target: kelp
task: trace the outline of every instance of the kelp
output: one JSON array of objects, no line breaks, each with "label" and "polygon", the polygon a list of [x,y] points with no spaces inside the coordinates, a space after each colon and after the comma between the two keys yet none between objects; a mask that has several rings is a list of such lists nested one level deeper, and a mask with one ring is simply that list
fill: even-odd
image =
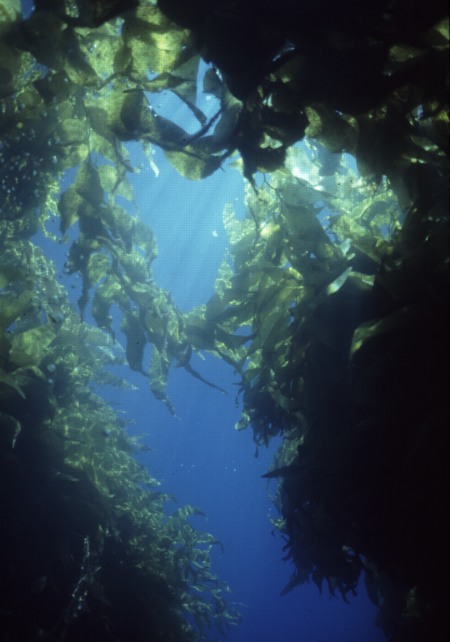
[{"label": "kelp", "polygon": [[[1,100],[0,190],[2,259],[0,396],[5,449],[40,442],[29,426],[32,412],[58,462],[47,486],[55,496],[53,507],[74,523],[85,512],[83,534],[58,534],[59,556],[71,581],[72,598],[55,600],[50,622],[41,622],[40,629],[61,637],[82,637],[87,589],[102,622],[114,592],[105,599],[98,583],[113,579],[98,562],[151,543],[153,536],[141,532],[125,552],[111,510],[109,464],[123,471],[122,484],[137,471],[126,454],[105,445],[123,443],[109,414],[104,424],[96,410],[103,407],[86,386],[92,380],[126,386],[103,368],[122,359],[111,311],[118,308],[128,366],[149,378],[151,392],[175,412],[165,390],[172,362],[203,380],[190,364],[192,350],[207,350],[230,363],[238,375],[243,408],[238,429],[251,425],[258,448],[280,433],[284,441],[270,476],[282,479],[275,501],[282,514],[276,525],[287,536],[286,553],[296,569],[285,591],[309,579],[345,597],[354,592],[363,563],[368,593],[380,606],[379,624],[393,640],[402,642],[440,634],[447,590],[440,568],[445,565],[444,520],[446,435],[444,428],[448,305],[448,215],[445,183],[448,170],[448,11],[444,2],[291,6],[237,2],[229,7],[169,0],[135,3],[38,2],[28,19],[21,19],[18,3],[11,0],[0,6]],[[158,253],[151,231],[130,213],[135,200],[126,174],[135,171],[125,143],[139,141],[148,159],[157,144],[180,174],[195,181],[213,173],[232,155],[250,186],[245,197],[249,216],[239,221],[229,205],[223,216],[231,247],[220,269],[213,298],[184,316],[153,280],[150,266]],[[65,272],[81,276],[80,314],[90,308],[98,331],[79,321],[55,281],[41,278],[47,268],[29,239],[39,228],[55,240],[47,227],[58,217],[62,236],[71,239]],[[151,95],[169,90],[182,100],[199,123],[194,135],[153,110]],[[202,88],[220,102],[218,112],[209,120],[196,104],[199,59],[211,63]],[[140,493],[132,489],[117,511],[124,534],[135,532],[130,512]],[[152,575],[153,622],[173,598]],[[210,608],[190,602],[201,638],[210,618]],[[145,586],[140,556],[126,586]],[[45,600],[49,578],[33,567],[38,593]],[[219,596],[215,609],[230,620],[215,587],[210,583],[210,595]],[[181,564],[190,582],[197,572],[196,564]],[[88,405],[94,422],[87,431],[82,405]],[[177,639],[191,639],[193,633],[182,623]],[[5,475],[16,475],[15,465],[6,457]],[[176,555],[163,544],[160,560]],[[74,513],[66,512],[65,493],[72,499]],[[81,451],[85,428],[90,452]],[[31,516],[42,517],[38,499]],[[62,438],[51,433],[53,417]],[[307,135],[307,147],[292,147]],[[257,172],[268,173],[261,187]],[[356,169],[342,153],[354,156]],[[150,364],[143,362],[149,344]],[[135,614],[131,600],[124,609]]]},{"label": "kelp", "polygon": [[[57,283],[53,267],[29,240],[2,245],[2,357],[0,373],[1,469],[1,505],[8,529],[3,531],[1,559],[8,560],[8,569],[1,580],[8,585],[8,594],[3,594],[2,631],[16,639],[91,639],[93,629],[97,639],[124,639],[128,634],[138,641],[157,635],[166,641],[206,639],[209,627],[224,627],[238,622],[237,610],[228,607],[223,596],[229,589],[211,572],[209,555],[212,545],[221,545],[213,536],[196,530],[187,521],[192,514],[201,514],[190,506],[180,507],[168,518],[166,504],[173,499],[158,490],[159,483],[132,457],[137,448],[125,431],[126,423],[89,387],[93,384],[111,384],[122,388],[131,386],[106,368],[125,361],[119,344],[105,331],[82,322],[70,305],[64,288]],[[196,623],[196,631],[184,619],[189,612]],[[18,625],[15,612],[28,612]],[[142,593],[146,593],[147,609],[141,607]],[[115,617],[117,612],[125,613],[125,619]],[[20,554],[18,558],[16,542],[20,541]]]},{"label": "kelp", "polygon": [[[433,507],[421,504],[422,527],[413,526],[414,505],[426,487],[428,497],[443,497],[444,462],[438,452],[447,439],[441,422],[446,410],[448,214],[440,175],[434,177],[433,199],[422,201],[427,208],[418,214],[419,203],[412,206],[405,221],[389,185],[385,180],[374,191],[370,183],[357,182],[351,169],[341,161],[339,173],[316,181],[326,184],[326,190],[306,190],[302,181],[285,172],[273,173],[257,193],[247,190],[248,217],[239,221],[229,207],[224,210],[224,222],[232,248],[216,284],[216,294],[203,311],[211,347],[217,345],[217,355],[225,353],[241,377],[240,392],[244,404],[237,430],[251,425],[257,447],[281,433],[285,444],[272,470],[263,476],[282,480],[274,500],[282,518],[273,522],[287,536],[286,559],[292,560],[296,569],[282,594],[311,579],[321,591],[325,582],[332,595],[338,592],[345,598],[355,592],[363,568],[368,585],[374,585],[386,596],[388,605],[380,607],[380,624],[385,630],[396,630],[397,639],[410,639],[406,612],[394,614],[389,576],[401,569],[411,584],[419,583],[413,616],[422,622],[423,632],[431,625],[432,616],[421,610],[420,601],[433,600],[439,612],[439,597],[445,590],[438,567],[431,567],[425,542],[431,536],[445,559],[444,524]],[[414,433],[423,445],[427,440],[427,459],[421,464],[415,447],[404,449]],[[415,483],[410,476],[403,486],[401,470],[414,468]],[[418,237],[420,228],[427,228],[418,246],[410,240]],[[433,459],[438,463],[432,475],[427,462]],[[413,215],[418,236],[410,234]],[[302,158],[302,172],[308,174],[306,158]],[[245,342],[234,343],[245,330]],[[346,189],[352,181],[351,198]],[[426,586],[418,577],[427,576]],[[208,305],[216,312],[208,316]],[[403,551],[406,544],[413,557]],[[426,438],[426,421],[431,429]]]},{"label": "kelp", "polygon": [[[82,314],[89,300],[89,291],[95,288],[92,304],[92,314],[98,326],[109,331],[114,338],[110,309],[116,304],[123,314],[122,329],[126,338],[126,353],[131,368],[149,376],[151,390],[157,399],[163,400],[174,415],[175,411],[165,392],[170,364],[173,359],[199,380],[206,381],[189,364],[191,348],[184,333],[182,316],[176,309],[167,293],[160,289],[152,279],[151,264],[158,252],[151,233],[142,223],[126,216],[124,208],[106,202],[104,187],[106,177],[110,185],[114,182],[113,193],[121,195],[118,189],[122,179],[111,170],[100,172],[87,161],[80,166],[74,182],[61,196],[59,206],[62,223],[61,232],[67,232],[68,222],[78,221],[80,232],[78,239],[72,244],[66,264],[66,273],[71,274],[77,272],[82,276],[82,292],[78,302]],[[152,343],[152,360],[148,371],[144,370],[142,362],[146,343]]]},{"label": "kelp", "polygon": [[[133,40],[121,49],[117,25],[105,24],[101,14],[89,17],[66,14],[61,6],[51,15],[46,7],[38,6],[27,22],[20,22],[18,12],[2,13],[3,62],[10,68],[11,82],[2,95],[1,200],[1,357],[2,489],[15,489],[10,497],[2,491],[2,510],[10,525],[3,553],[10,559],[7,577],[9,599],[2,604],[2,630],[21,639],[76,639],[89,637],[148,639],[157,630],[161,640],[206,639],[206,628],[238,622],[237,612],[225,604],[222,585],[209,569],[209,552],[203,546],[216,540],[182,524],[192,512],[180,508],[177,522],[164,519],[167,496],[153,490],[158,484],[133,459],[134,446],[116,415],[89,387],[91,383],[133,387],[105,367],[129,361],[137,370],[140,357],[133,356],[131,335],[123,353],[115,340],[110,308],[117,304],[127,322],[137,318],[144,343],[155,342],[150,378],[152,390],[172,408],[165,394],[169,361],[176,357],[195,377],[203,379],[189,364],[190,349],[183,337],[181,314],[151,279],[150,265],[158,252],[150,230],[126,211],[116,200],[134,201],[126,173],[133,170],[121,140],[140,136],[114,133],[109,84],[133,57],[124,56]],[[76,227],[80,234],[72,241],[65,268],[67,274],[78,273],[82,276],[81,314],[92,298],[92,314],[99,328],[80,322],[50,266],[38,248],[27,239],[40,227],[49,238],[57,238],[46,226],[57,215],[64,237]],[[136,94],[133,81],[117,92],[117,110],[126,126],[134,115],[125,101]],[[200,568],[186,587],[182,566],[192,563]],[[74,180],[58,195],[60,181],[74,167]],[[90,34],[78,28],[94,21],[105,25]],[[14,558],[15,537],[22,538],[22,561]],[[18,630],[14,609],[29,613]],[[147,594],[149,606],[144,616],[139,606],[142,593]],[[27,500],[27,484],[35,484],[34,501]],[[197,631],[184,619],[189,610],[197,623]],[[25,511],[16,531],[16,514]],[[125,623],[113,614],[126,612]],[[54,35],[50,44],[43,27]],[[155,372],[163,360],[167,369]]]}]

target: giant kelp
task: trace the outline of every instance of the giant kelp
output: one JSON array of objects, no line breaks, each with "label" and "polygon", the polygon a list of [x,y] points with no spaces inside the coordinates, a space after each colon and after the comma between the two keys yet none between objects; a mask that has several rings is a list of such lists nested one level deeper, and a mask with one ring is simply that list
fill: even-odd
[{"label": "giant kelp", "polygon": [[[299,6],[291,1],[250,3],[154,2],[37,2],[28,20],[21,20],[16,1],[1,4],[1,95],[0,200],[2,211],[1,400],[6,479],[18,482],[17,494],[24,502],[28,482],[22,462],[27,462],[32,479],[44,479],[30,513],[12,524],[12,532],[28,532],[49,495],[60,513],[75,507],[66,517],[74,532],[60,533],[62,564],[48,577],[40,567],[19,575],[50,608],[32,624],[52,636],[85,635],[85,623],[104,633],[113,606],[120,602],[112,559],[135,559],[127,568],[127,584],[158,599],[148,618],[188,605],[202,636],[211,614],[228,615],[218,589],[211,585],[206,550],[214,541],[181,524],[191,509],[179,512],[166,524],[171,536],[158,543],[153,527],[162,500],[151,494],[155,515],[144,510],[148,498],[140,487],[145,481],[126,451],[126,441],[114,418],[86,386],[92,378],[126,386],[103,369],[115,347],[112,308],[119,309],[128,365],[149,378],[151,391],[174,412],[165,390],[172,360],[202,380],[190,364],[192,349],[209,350],[230,363],[239,375],[243,407],[239,429],[251,424],[258,447],[280,432],[285,439],[269,477],[281,479],[276,501],[283,517],[276,523],[287,539],[286,550],[296,569],[286,590],[309,579],[348,599],[363,567],[370,597],[380,605],[379,623],[394,641],[419,640],[441,635],[448,593],[446,582],[445,451],[448,258],[448,217],[445,196],[448,152],[447,9],[445,2],[318,3]],[[193,180],[208,176],[237,151],[248,184],[248,217],[239,222],[229,206],[223,215],[231,246],[218,275],[215,296],[203,306],[183,316],[151,277],[157,249],[150,230],[130,213],[133,196],[126,174],[134,171],[125,143],[139,140],[146,154],[157,144],[180,174]],[[97,331],[76,319],[56,281],[41,276],[48,268],[28,238],[58,215],[62,235],[72,235],[66,271],[81,274],[80,313],[90,304]],[[185,103],[200,124],[195,135],[153,111],[150,95],[168,89]],[[202,87],[220,101],[219,110],[209,121],[196,104],[199,57],[213,64]],[[131,596],[122,612],[132,614],[140,635],[147,626]],[[209,587],[213,607],[188,597],[197,592]],[[353,155],[363,180],[340,157],[343,151]],[[308,155],[291,146],[306,135],[310,143]],[[111,626],[119,640],[128,623],[115,620]],[[80,345],[103,347],[80,359]],[[270,173],[263,187],[257,188],[256,172]],[[146,344],[153,345],[150,366],[143,363]],[[116,486],[109,468],[124,470]],[[15,517],[15,502],[7,495],[8,514]],[[174,551],[168,543],[176,531],[181,537]],[[36,558],[35,539],[23,545]],[[41,532],[36,547],[48,552]],[[91,408],[89,422],[79,408]],[[72,599],[60,587],[71,585]],[[177,571],[168,582],[172,562]]]},{"label": "giant kelp", "polygon": [[[448,409],[446,380],[448,348],[446,201],[437,192],[426,240],[418,247],[405,246],[411,217],[418,212],[412,208],[404,224],[393,194],[385,182],[376,189],[357,180],[345,163],[326,186],[334,196],[283,173],[274,173],[257,195],[248,191],[249,216],[240,222],[229,208],[223,213],[232,246],[216,286],[216,296],[202,309],[192,312],[187,327],[197,341],[230,361],[239,374],[243,411],[237,430],[250,424],[257,445],[265,445],[280,432],[285,439],[268,477],[282,480],[275,500],[283,517],[274,524],[287,536],[286,555],[297,567],[284,593],[309,579],[346,599],[355,591],[363,568],[371,598],[378,603],[383,595],[379,623],[395,639],[425,639],[425,632],[445,627],[443,596],[448,592],[441,568],[446,559],[446,517],[440,509],[446,498],[445,420]],[[430,560],[428,544],[431,540],[440,552]],[[345,195],[349,180],[353,182],[351,198]],[[306,157],[302,156],[302,172],[307,170]],[[393,578],[400,574],[403,591]]]},{"label": "giant kelp", "polygon": [[[200,178],[217,169],[224,156],[212,154],[203,136],[211,125],[195,104],[195,87],[199,56],[190,48],[188,33],[169,28],[170,22],[152,5],[126,12],[125,22],[104,23],[92,32],[80,25],[74,9],[61,4],[57,12],[38,7],[27,21],[4,20],[4,73],[16,83],[5,87],[2,105],[3,119],[1,198],[5,217],[12,221],[6,234],[29,236],[53,216],[59,214],[61,231],[65,236],[74,224],[78,225],[80,235],[72,242],[66,267],[67,273],[79,272],[83,285],[79,303],[82,314],[93,290],[93,315],[99,326],[112,332],[109,309],[117,304],[124,315],[123,328],[140,326],[142,355],[147,342],[153,343],[153,357],[149,372],[151,391],[173,411],[165,390],[170,361],[174,360],[198,377],[189,363],[190,349],[183,335],[182,319],[166,294],[152,281],[151,264],[156,255],[156,247],[150,230],[133,218],[120,202],[134,200],[126,174],[133,171],[123,142],[137,140],[142,141],[144,153],[150,154],[153,142],[162,147],[177,169],[190,178]],[[144,91],[158,92],[168,87],[190,107],[202,126],[198,135],[190,136],[180,127],[154,113]],[[75,180],[57,198],[58,178],[73,168],[77,168]],[[143,372],[138,353],[134,354],[129,365]],[[51,48],[45,35],[50,28],[54,37]],[[148,70],[159,75],[153,80],[148,79]],[[130,355],[133,349],[129,340],[127,348]]]},{"label": "giant kelp", "polygon": [[[15,2],[1,6],[2,94],[0,195],[1,199],[1,360],[0,383],[1,422],[2,586],[2,630],[5,640],[151,639],[172,640],[206,639],[214,626],[221,630],[238,620],[223,598],[225,589],[211,571],[209,553],[216,539],[191,527],[186,519],[196,510],[187,506],[166,517],[169,497],[157,491],[158,483],[134,461],[135,444],[127,438],[125,427],[108,405],[91,391],[90,383],[131,387],[105,366],[128,361],[132,368],[145,371],[133,336],[126,331],[134,323],[146,343],[154,343],[150,380],[153,392],[170,406],[164,390],[170,359],[176,358],[197,377],[189,362],[190,348],[183,339],[182,319],[167,295],[152,282],[150,266],[157,253],[151,232],[115,201],[134,199],[125,174],[132,170],[123,141],[140,136],[140,130],[131,131],[137,84],[124,84],[121,72],[133,59],[127,48],[137,41],[128,29],[126,47],[119,36],[117,24],[103,26],[104,14],[71,7],[38,5],[28,21],[21,21]],[[62,236],[77,224],[77,233],[69,250],[65,271],[83,276],[79,306],[81,315],[92,296],[92,313],[98,328],[85,324],[69,305],[66,291],[55,279],[54,269],[30,238],[39,228],[52,239],[57,237],[46,228],[59,215]],[[123,313],[122,327],[128,339],[123,356],[115,339],[109,311],[116,304]],[[74,180],[67,180],[66,172],[75,167]],[[87,33],[92,20],[100,29]],[[151,6],[145,15],[159,16]]]},{"label": "giant kelp", "polygon": [[[167,503],[172,498],[158,491],[159,484],[132,457],[138,447],[127,437],[126,424],[90,387],[90,382],[105,383],[127,388],[130,384],[112,374],[105,366],[123,361],[121,351],[110,335],[81,321],[68,302],[67,294],[55,278],[54,269],[39,249],[27,240],[2,243],[2,276],[1,307],[2,343],[0,381],[2,546],[1,555],[2,577],[2,630],[5,639],[92,640],[130,639],[192,640],[208,638],[206,631],[216,623],[220,629],[236,622],[236,614],[228,608],[223,597],[226,589],[211,571],[209,553],[217,540],[211,535],[197,531],[186,520],[197,510],[186,505],[167,517]],[[195,620],[197,632],[185,621],[189,613]]]},{"label": "giant kelp", "polygon": [[[221,269],[213,299],[189,316],[187,327],[190,340],[230,361],[240,377],[244,412],[237,428],[251,424],[257,446],[282,432],[285,442],[268,477],[281,479],[277,502],[283,517],[277,524],[287,537],[286,552],[297,567],[285,591],[310,579],[345,598],[355,590],[363,567],[370,598],[380,606],[379,623],[391,640],[445,639],[448,555],[445,540],[449,520],[442,508],[448,499],[446,466],[448,402],[448,216],[447,195],[448,152],[447,73],[448,24],[442,3],[425,9],[384,3],[382,17],[377,5],[358,10],[353,4],[331,10],[329,16],[302,9],[281,24],[291,44],[276,57],[249,57],[243,40],[235,49],[235,22],[263,34],[268,19],[277,20],[263,2],[259,12],[240,2],[227,11],[197,3],[197,12],[183,12],[180,3],[165,1],[160,6],[195,33],[200,50],[222,70],[231,89],[255,115],[268,108],[307,117],[306,134],[313,138],[314,166],[275,145],[280,161],[257,194],[248,193],[248,218],[238,221],[229,207],[223,213],[232,248]],[[330,153],[352,152],[365,183],[337,159],[330,159]],[[243,152],[244,174],[263,165],[249,165]],[[243,56],[247,63],[237,69],[233,56]],[[251,46],[265,48],[258,36]],[[263,145],[272,145],[267,128]],[[306,32],[314,24],[314,42]],[[430,542],[437,553],[430,558]]]}]

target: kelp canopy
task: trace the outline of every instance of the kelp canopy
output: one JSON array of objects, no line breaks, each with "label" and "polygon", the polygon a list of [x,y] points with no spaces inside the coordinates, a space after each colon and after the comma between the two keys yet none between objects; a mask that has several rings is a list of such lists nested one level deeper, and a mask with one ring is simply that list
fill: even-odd
[{"label": "kelp canopy", "polygon": [[[275,500],[282,514],[276,525],[286,539],[285,552],[296,568],[284,592],[307,580],[349,599],[363,571],[370,598],[380,607],[378,622],[392,642],[446,639],[448,598],[448,206],[448,24],[446,3],[380,0],[369,3],[293,2],[220,2],[169,0],[155,2],[38,1],[28,19],[22,19],[16,1],[0,3],[0,52],[1,362],[0,379],[2,507],[6,526],[2,556],[9,596],[0,609],[5,639],[203,640],[211,620],[220,628],[237,619],[224,602],[221,586],[210,572],[208,552],[215,538],[193,530],[185,519],[195,510],[186,506],[166,520],[163,509],[167,498],[153,489],[157,483],[135,465],[123,427],[106,404],[89,390],[89,381],[126,385],[103,368],[121,359],[110,310],[119,310],[127,364],[149,378],[151,392],[175,412],[165,390],[172,361],[202,379],[189,362],[193,350],[207,350],[230,363],[240,378],[242,417],[237,428],[251,426],[258,447],[281,433],[284,442],[267,477],[280,480]],[[134,194],[126,176],[134,170],[125,143],[137,140],[148,155],[158,145],[178,172],[189,179],[201,179],[236,157],[246,179],[248,216],[239,221],[231,207],[225,207],[224,222],[230,241],[210,302],[184,315],[152,278],[151,265],[158,252],[150,229],[129,213]],[[81,275],[80,314],[89,306],[97,328],[84,323],[69,305],[67,294],[31,237],[58,216],[62,237],[72,237],[65,271]],[[148,97],[167,89],[180,98],[199,122],[196,135],[154,112]],[[218,99],[220,110],[209,121],[197,105],[199,59],[212,63],[201,88]],[[152,345],[150,366],[143,363],[146,344]],[[186,623],[191,612],[196,631]],[[308,147],[293,146],[304,138]]]}]

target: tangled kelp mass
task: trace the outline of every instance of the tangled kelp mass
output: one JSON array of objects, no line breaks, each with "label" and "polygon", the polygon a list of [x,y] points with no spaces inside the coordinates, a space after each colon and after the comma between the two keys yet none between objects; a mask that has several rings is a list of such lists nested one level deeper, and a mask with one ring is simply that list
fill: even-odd
[{"label": "tangled kelp mass", "polygon": [[[220,629],[237,620],[208,564],[214,536],[195,531],[186,520],[196,510],[185,506],[166,519],[163,508],[169,498],[155,490],[158,483],[136,465],[123,424],[89,386],[93,381],[128,387],[104,367],[123,360],[149,379],[151,392],[175,413],[165,388],[172,361],[203,380],[190,364],[192,350],[208,350],[230,363],[239,375],[243,407],[238,429],[251,425],[258,448],[280,433],[284,440],[268,477],[280,480],[275,501],[282,515],[275,525],[286,537],[286,556],[296,568],[285,592],[308,580],[349,600],[363,571],[369,596],[380,607],[378,623],[393,642],[446,639],[448,591],[447,515],[448,391],[448,221],[447,198],[448,149],[447,8],[444,2],[307,3],[303,8],[289,0],[273,3],[162,0],[158,2],[37,2],[29,18],[21,19],[18,1],[2,0],[0,7],[0,158],[1,494],[3,520],[2,577],[9,590],[0,609],[5,640],[149,640],[205,640],[210,623]],[[152,278],[151,265],[158,252],[150,229],[130,213],[133,194],[127,175],[135,171],[125,143],[138,140],[148,157],[156,144],[179,173],[192,180],[210,175],[232,155],[248,182],[246,219],[238,220],[230,206],[223,213],[231,247],[219,272],[214,298],[184,316]],[[31,240],[58,216],[62,237],[71,237],[66,273],[82,276],[79,314],[74,312],[50,262]],[[150,96],[165,89],[179,97],[199,122],[194,135],[153,111]],[[209,120],[197,106],[197,74],[201,57],[212,65],[203,80],[203,91],[216,97],[221,108]],[[118,310],[125,343],[123,356],[116,340],[111,309]],[[80,320],[89,305],[96,328]],[[150,366],[144,363],[145,345],[152,344]],[[306,147],[292,147],[306,136]]]},{"label": "tangled kelp mass", "polygon": [[[230,233],[231,251],[221,270],[215,297],[200,311],[192,312],[192,332],[233,363],[240,376],[243,411],[238,430],[251,424],[256,445],[266,445],[273,436],[283,434],[284,442],[267,477],[282,479],[275,500],[283,517],[274,523],[287,537],[286,559],[293,559],[296,569],[284,592],[310,579],[322,590],[324,584],[334,596],[354,593],[363,568],[370,597],[381,607],[379,623],[395,639],[426,639],[427,632],[444,625],[448,591],[442,567],[446,562],[446,520],[447,468],[445,418],[448,413],[447,366],[447,240],[443,232],[446,202],[435,202],[428,240],[418,248],[405,247],[404,231],[412,224],[409,217],[401,227],[393,193],[384,185],[379,185],[375,196],[369,195],[367,186],[353,187],[351,201],[343,194],[352,172],[343,165],[328,185],[339,198],[329,200],[326,192],[304,187],[299,179],[286,181],[284,173],[274,173],[257,196],[249,190],[247,203],[255,218],[238,221],[230,210],[225,212],[225,224]],[[334,211],[319,222],[326,203]],[[429,542],[440,551],[430,560]],[[238,328],[248,328],[244,336],[235,334]],[[397,583],[400,573],[403,591]]]},{"label": "tangled kelp mass", "polygon": [[[166,507],[171,498],[158,490],[159,484],[132,457],[138,446],[126,435],[125,424],[102,399],[92,392],[88,382],[107,383],[126,389],[130,385],[104,368],[122,360],[120,348],[106,332],[82,322],[69,304],[64,289],[56,282],[53,268],[37,247],[25,241],[4,242],[2,250],[2,294],[0,316],[2,328],[2,356],[0,373],[1,441],[2,572],[2,630],[3,640],[189,640],[206,639],[207,630],[215,624],[220,631],[237,621],[237,615],[223,600],[227,588],[210,570],[210,550],[219,543],[212,535],[196,531],[186,520],[198,510],[190,506],[180,507],[168,517]],[[185,619],[189,613],[196,630]]]}]

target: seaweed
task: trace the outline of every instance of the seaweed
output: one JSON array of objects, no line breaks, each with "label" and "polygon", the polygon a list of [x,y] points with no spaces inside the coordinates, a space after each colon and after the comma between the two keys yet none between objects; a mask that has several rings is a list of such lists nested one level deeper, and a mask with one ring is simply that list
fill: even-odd
[{"label": "seaweed", "polygon": [[[68,302],[64,289],[56,282],[53,266],[29,240],[3,245],[2,366],[0,373],[0,419],[2,426],[1,452],[2,562],[9,591],[2,596],[2,631],[15,639],[77,640],[81,639],[124,639],[131,634],[135,640],[153,639],[154,634],[167,641],[205,639],[208,626],[224,626],[239,621],[236,610],[226,605],[222,594],[229,589],[210,571],[210,549],[218,541],[211,535],[197,531],[186,520],[197,511],[186,505],[167,518],[166,505],[171,498],[157,490],[159,483],[134,460],[135,445],[125,431],[126,423],[89,387],[94,383],[131,387],[104,367],[123,361],[119,347],[105,331],[82,322]],[[44,314],[33,314],[31,323],[22,321],[31,305],[38,306]],[[46,318],[51,308],[52,315],[61,314],[62,321],[56,324]],[[189,612],[197,623],[197,633],[186,621]],[[8,290],[15,290],[16,298],[8,298]],[[193,569],[187,581],[185,569]],[[18,291],[31,294],[17,298]],[[18,618],[25,611],[28,618]],[[142,609],[144,595],[147,608]]]},{"label": "seaweed", "polygon": [[[236,2],[225,9],[214,4],[162,0],[137,3],[39,2],[25,21],[15,1],[3,3],[1,11],[0,282],[0,419],[2,423],[2,504],[5,520],[8,597],[1,610],[5,635],[22,639],[147,639],[157,629],[165,640],[206,639],[209,623],[221,630],[238,618],[224,603],[221,586],[210,572],[208,553],[215,540],[192,529],[187,521],[191,507],[164,518],[165,495],[141,487],[157,485],[136,463],[123,424],[89,386],[94,382],[129,387],[105,367],[123,361],[149,379],[151,392],[175,413],[165,388],[173,362],[213,388],[189,362],[194,351],[207,350],[229,363],[238,375],[242,413],[237,429],[251,425],[257,448],[280,434],[284,442],[268,475],[280,479],[274,500],[281,513],[274,525],[286,538],[285,555],[296,567],[284,593],[309,580],[348,600],[363,571],[369,595],[379,606],[379,624],[394,642],[410,642],[444,634],[447,607],[446,498],[448,309],[448,9],[442,1],[296,6],[286,0],[277,5]],[[219,272],[213,298],[184,315],[153,279],[151,267],[158,253],[152,233],[133,212],[134,196],[127,175],[135,170],[126,144],[137,141],[148,158],[158,145],[178,172],[190,180],[203,179],[232,158],[247,181],[247,217],[239,221],[230,205],[223,212],[230,245]],[[78,316],[48,262],[31,239],[39,229],[56,241],[47,224],[57,218],[63,240],[71,239],[65,272],[82,276]],[[164,90],[180,97],[199,123],[194,135],[152,110],[152,96]],[[209,120],[197,105],[197,75],[201,58],[211,64],[202,89],[219,99],[220,109]],[[115,305],[126,342],[120,349],[111,312]],[[97,328],[81,321],[89,309]],[[144,363],[146,345],[151,345],[150,364]],[[191,613],[197,632],[188,624],[184,614]]]}]

